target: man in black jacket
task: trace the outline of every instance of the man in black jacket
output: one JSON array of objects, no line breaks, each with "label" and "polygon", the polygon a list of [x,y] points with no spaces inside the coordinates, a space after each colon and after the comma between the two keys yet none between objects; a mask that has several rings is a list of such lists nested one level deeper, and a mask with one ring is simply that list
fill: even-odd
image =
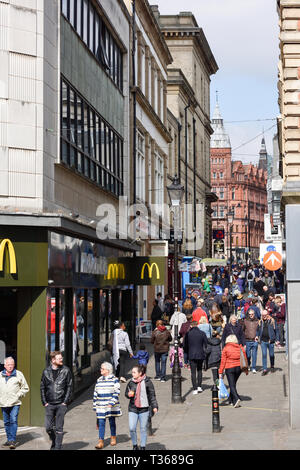
[{"label": "man in black jacket", "polygon": [[[183,342],[184,352],[188,354],[188,359],[190,363],[191,371],[191,375],[193,390],[193,394],[201,393],[203,391],[201,387],[202,383],[202,366],[206,356],[207,338],[205,333],[199,329],[196,321],[191,322],[191,328],[186,334],[184,338],[184,344]],[[196,371],[197,373],[197,379],[196,376]]]},{"label": "man in black jacket", "polygon": [[[64,418],[67,410],[67,406],[70,400],[72,392],[72,375],[70,369],[63,365],[63,359],[62,354],[58,351],[54,351],[50,353],[51,365],[43,371],[40,387],[42,403],[46,410],[45,424],[46,430],[52,442],[51,450],[60,450],[62,446]],[[55,433],[54,430],[54,422],[55,424]]]}]

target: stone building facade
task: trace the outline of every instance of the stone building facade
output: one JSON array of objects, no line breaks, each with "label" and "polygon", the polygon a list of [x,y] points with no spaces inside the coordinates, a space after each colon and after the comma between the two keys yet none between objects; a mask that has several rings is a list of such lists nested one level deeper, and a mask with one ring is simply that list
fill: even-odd
[{"label": "stone building facade", "polygon": [[[300,323],[299,314],[300,290],[300,273],[298,256],[300,217],[300,94],[300,2],[295,0],[277,0],[279,23],[279,46],[280,52],[278,85],[280,116],[278,120],[278,135],[280,159],[279,164],[279,172],[282,179],[282,193],[281,200],[282,218],[284,229],[284,240],[283,249],[286,248],[286,272],[288,312],[287,332],[290,352],[294,349],[298,343]],[[300,429],[300,398],[296,391],[299,387],[300,367],[299,361],[295,360],[294,354],[289,354],[289,383],[290,425],[295,429]]]}]

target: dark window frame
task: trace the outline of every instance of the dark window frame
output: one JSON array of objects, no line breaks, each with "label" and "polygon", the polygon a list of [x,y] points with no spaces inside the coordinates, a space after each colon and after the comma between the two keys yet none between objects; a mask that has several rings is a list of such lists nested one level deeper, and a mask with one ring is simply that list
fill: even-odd
[{"label": "dark window frame", "polygon": [[[80,94],[62,75],[61,80],[61,162],[72,170],[74,170],[102,188],[107,190],[118,197],[123,194],[123,150],[124,140],[105,120]],[[71,143],[70,131],[71,127],[70,118],[70,98],[72,94],[74,98],[74,138]],[[67,127],[64,131],[65,135],[63,135],[63,89],[66,96]],[[100,128],[97,142],[96,126]],[[91,135],[93,138],[93,151],[92,153]],[[80,120],[77,112],[80,110]]]},{"label": "dark window frame", "polygon": [[[107,25],[100,15],[95,3],[91,0],[80,0],[74,1],[74,16],[72,25],[70,14],[70,0],[61,0],[61,14],[69,23],[76,33],[94,56],[99,64],[103,67],[119,90],[123,93],[123,54],[122,50],[114,38]],[[96,17],[99,23],[98,40],[98,50],[96,50]],[[78,23],[78,5],[80,5],[80,26]],[[90,24],[91,16],[91,11],[93,11],[93,25]],[[87,5],[86,18],[85,22],[85,5]]]}]

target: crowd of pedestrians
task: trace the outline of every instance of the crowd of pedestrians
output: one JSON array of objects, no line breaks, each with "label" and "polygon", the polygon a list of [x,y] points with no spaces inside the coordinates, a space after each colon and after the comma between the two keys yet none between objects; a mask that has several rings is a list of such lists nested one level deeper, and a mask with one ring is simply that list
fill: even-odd
[{"label": "crowd of pedestrians", "polygon": [[[238,408],[241,400],[236,389],[237,380],[242,372],[257,374],[257,361],[259,346],[261,350],[262,362],[261,376],[267,375],[268,371],[275,372],[275,347],[282,348],[285,344],[285,326],[286,314],[284,298],[284,276],[282,270],[275,272],[265,271],[263,267],[258,265],[233,265],[230,272],[229,267],[216,268],[201,279],[202,289],[188,290],[179,314],[170,308],[171,299],[168,295],[168,308],[165,309],[161,294],[152,313],[153,331],[153,338],[158,328],[163,329],[165,325],[167,336],[168,324],[172,327],[172,337],[174,341],[174,324],[178,324],[180,342],[179,355],[183,357],[183,366],[191,371],[191,381],[194,395],[202,392],[202,370],[211,369],[214,382],[218,383],[218,379],[226,375],[230,390],[229,403]],[[247,362],[247,370],[241,368],[242,356]],[[267,359],[269,353],[270,369],[268,369]],[[154,360],[159,361],[158,355]],[[167,351],[167,343],[164,351]]]},{"label": "crowd of pedestrians", "polygon": [[[283,275],[281,271],[275,273],[265,272],[261,266],[246,266],[233,266],[230,274],[228,268],[220,268],[203,277],[201,291],[187,291],[180,312],[175,311],[175,306],[170,294],[163,299],[160,292],[154,302],[151,318],[153,330],[151,340],[154,349],[155,367],[155,381],[167,382],[167,362],[169,357],[170,367],[174,365],[174,349],[175,331],[178,331],[180,366],[191,371],[192,394],[202,393],[202,371],[211,369],[213,382],[217,384],[226,375],[230,391],[229,402],[235,408],[240,406],[241,398],[237,391],[237,382],[243,372],[256,374],[259,345],[261,349],[262,359],[261,376],[268,375],[268,354],[271,374],[275,372],[275,347],[282,348],[285,344],[285,330],[286,312],[283,291]],[[134,450],[146,450],[147,431],[151,426],[151,417],[159,411],[154,385],[147,375],[147,365],[150,356],[143,343],[134,355],[124,323],[116,321],[108,345],[111,355],[111,362],[101,363],[100,376],[95,385],[92,406],[96,414],[96,423],[99,438],[95,448],[102,449],[104,444],[106,421],[110,422],[110,446],[117,446],[117,418],[123,416],[120,404],[121,382],[127,383],[124,393],[128,401],[128,427]],[[71,399],[73,383],[71,371],[63,363],[63,357],[60,351],[50,352],[50,365],[43,371],[40,386],[41,401],[45,409],[45,426],[51,442],[51,450],[62,449],[64,420],[68,405]],[[5,360],[4,369],[0,375],[0,400],[7,440],[3,445],[15,450],[21,399],[29,390],[24,375],[16,369],[13,357]],[[132,378],[127,382],[125,364],[128,358],[137,359],[139,364],[131,369]],[[137,428],[139,424],[140,430],[140,447],[137,441]]]}]

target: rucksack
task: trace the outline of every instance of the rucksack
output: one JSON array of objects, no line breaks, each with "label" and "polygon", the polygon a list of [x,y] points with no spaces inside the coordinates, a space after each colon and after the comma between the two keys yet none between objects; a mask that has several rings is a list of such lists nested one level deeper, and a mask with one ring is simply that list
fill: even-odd
[{"label": "rucksack", "polygon": [[250,273],[248,273],[248,280],[251,280],[249,281],[253,280],[253,275],[250,271]]}]

